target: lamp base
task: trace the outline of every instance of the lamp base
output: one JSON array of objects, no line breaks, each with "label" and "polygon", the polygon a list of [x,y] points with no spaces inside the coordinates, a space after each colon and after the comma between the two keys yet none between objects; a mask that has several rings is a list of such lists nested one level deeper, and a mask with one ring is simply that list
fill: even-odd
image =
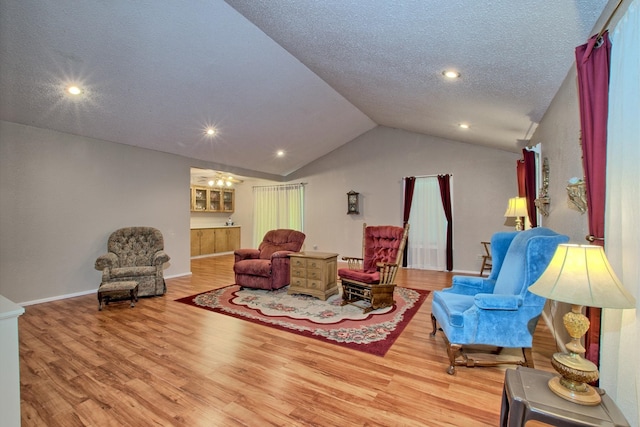
[{"label": "lamp base", "polygon": [[520,218],[522,217],[516,217],[515,224],[515,230],[518,231],[522,231],[523,229],[523,220]]},{"label": "lamp base", "polygon": [[[596,390],[587,383],[596,381],[599,376],[596,365],[590,361],[582,358],[579,354],[573,353],[555,353],[551,359],[551,363],[553,367],[561,376],[552,378],[548,384],[551,390],[559,396],[569,401],[579,404],[593,406],[598,405],[601,401],[600,396]],[[566,346],[572,347],[571,343]]]},{"label": "lamp base", "polygon": [[599,405],[601,401],[601,397],[595,389],[587,384],[583,383],[577,383],[577,388],[569,387],[563,384],[565,380],[573,384],[573,381],[556,376],[549,380],[548,385],[551,390],[557,395],[564,399],[580,405],[593,406]]}]

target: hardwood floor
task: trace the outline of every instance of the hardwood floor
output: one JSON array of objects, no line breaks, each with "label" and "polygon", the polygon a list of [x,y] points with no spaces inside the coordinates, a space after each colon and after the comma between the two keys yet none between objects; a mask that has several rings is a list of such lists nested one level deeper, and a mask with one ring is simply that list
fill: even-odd
[{"label": "hardwood floor", "polygon": [[[384,358],[378,357],[178,303],[175,299],[233,283],[232,255],[192,260],[192,277],[167,280],[168,292],[164,297],[141,298],[134,309],[126,302],[112,303],[99,312],[95,294],[26,307],[26,313],[19,318],[22,416],[23,426],[405,426],[498,426],[505,368],[459,368],[455,376],[448,376],[446,350],[441,336],[431,337],[430,296]],[[450,285],[451,274],[431,271],[401,270],[396,283],[413,288],[436,290]],[[556,347],[546,326],[540,321],[536,332],[533,351],[536,368],[552,371],[549,360]]]}]

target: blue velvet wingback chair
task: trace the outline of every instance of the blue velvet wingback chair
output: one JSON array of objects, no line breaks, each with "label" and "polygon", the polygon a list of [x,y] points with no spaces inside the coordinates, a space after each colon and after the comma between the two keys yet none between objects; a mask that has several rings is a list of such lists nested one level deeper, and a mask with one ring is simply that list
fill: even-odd
[{"label": "blue velvet wingback chair", "polygon": [[[432,306],[433,337],[439,325],[443,332],[450,363],[447,373],[454,374],[456,366],[493,366],[505,363],[512,363],[533,367],[531,348],[534,332],[546,300],[529,292],[528,287],[536,281],[548,266],[558,244],[567,242],[570,238],[543,227],[518,232],[499,232],[493,235],[491,242],[493,268],[489,277],[453,276],[452,287],[434,292]],[[462,347],[469,345],[484,345],[502,348],[523,348],[524,360],[510,361],[494,359],[474,360],[464,353]]]}]

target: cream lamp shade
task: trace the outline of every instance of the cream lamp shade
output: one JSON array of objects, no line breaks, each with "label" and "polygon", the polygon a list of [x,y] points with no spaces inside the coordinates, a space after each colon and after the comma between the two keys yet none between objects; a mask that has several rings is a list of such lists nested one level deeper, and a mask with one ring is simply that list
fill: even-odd
[{"label": "cream lamp shade", "polygon": [[522,218],[528,215],[527,211],[527,207],[526,198],[522,197],[515,197],[509,199],[508,207],[504,215],[506,218],[512,217],[516,217],[516,230],[520,231],[523,229]]},{"label": "cream lamp shade", "polygon": [[529,291],[537,295],[553,300],[576,305],[605,308],[624,309],[635,308],[635,299],[623,286],[610,265],[602,247],[594,245],[559,244],[549,265],[542,275],[534,284],[529,287]]},{"label": "cream lamp shade", "polygon": [[602,247],[593,245],[559,244],[547,268],[536,282],[527,289],[532,293],[552,300],[572,304],[571,311],[563,315],[563,323],[572,340],[565,345],[569,353],[554,353],[550,363],[562,377],[553,377],[548,384],[550,389],[559,396],[574,403],[585,405],[598,405],[601,400],[599,393],[587,383],[596,381],[599,377],[597,365],[581,356],[586,352],[581,340],[590,327],[589,320],[582,312],[582,306],[616,309],[626,309],[635,308],[635,298],[625,289],[610,265]]}]

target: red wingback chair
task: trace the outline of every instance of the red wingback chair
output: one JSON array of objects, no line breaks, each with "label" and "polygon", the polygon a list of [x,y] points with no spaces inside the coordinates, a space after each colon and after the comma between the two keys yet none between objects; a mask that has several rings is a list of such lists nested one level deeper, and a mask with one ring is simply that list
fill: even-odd
[{"label": "red wingback chair", "polygon": [[262,242],[257,249],[239,249],[234,252],[235,258],[234,268],[236,284],[242,287],[272,290],[282,288],[290,283],[290,270],[289,253],[299,252],[304,242],[306,235],[299,231],[288,229],[269,230],[265,235]]}]

